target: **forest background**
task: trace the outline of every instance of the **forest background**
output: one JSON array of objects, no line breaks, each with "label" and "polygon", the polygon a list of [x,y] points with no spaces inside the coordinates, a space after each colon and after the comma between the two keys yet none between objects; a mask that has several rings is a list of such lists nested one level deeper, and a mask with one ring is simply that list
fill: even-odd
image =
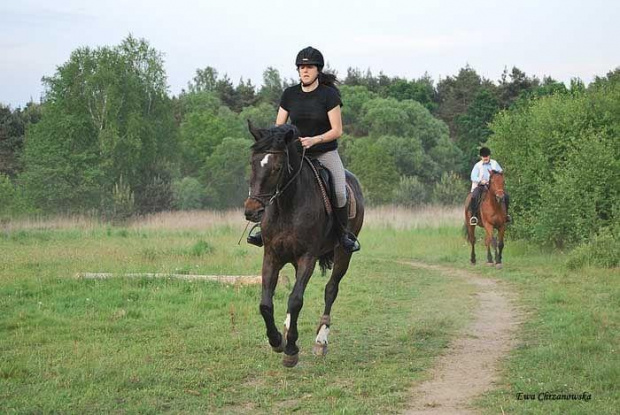
[{"label": "forest background", "polygon": [[[513,236],[562,249],[575,249],[576,255],[608,267],[620,264],[620,67],[594,79],[588,86],[575,77],[568,86],[548,76],[539,79],[516,68],[506,69],[498,81],[483,78],[469,65],[436,82],[428,75],[413,80],[352,68],[339,75],[345,136],[340,139],[340,152],[346,167],[359,177],[370,205],[393,204],[411,206],[432,203],[448,205],[462,204],[469,187],[468,176],[480,146],[488,145],[505,170],[507,187],[512,196]],[[52,76],[44,77],[45,97],[20,109],[0,104],[0,219],[5,222],[20,216],[85,214],[112,221],[167,210],[224,209],[241,206],[247,192],[251,138],[247,130],[247,119],[264,128],[273,125],[282,90],[299,81],[283,79],[275,68],[265,68],[261,86],[241,78],[236,84],[212,67],[199,68],[178,97],[169,94],[162,55],[145,40],[129,36],[118,45],[76,49]]]}]

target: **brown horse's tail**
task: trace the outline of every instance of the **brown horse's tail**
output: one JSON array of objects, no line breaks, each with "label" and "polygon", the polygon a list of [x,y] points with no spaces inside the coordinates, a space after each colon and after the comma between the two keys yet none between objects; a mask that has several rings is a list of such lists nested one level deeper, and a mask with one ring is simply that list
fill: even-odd
[{"label": "brown horse's tail", "polygon": [[318,258],[320,259],[319,260],[319,264],[321,271],[322,275],[325,276],[326,272],[328,269],[332,269],[334,257],[334,252],[333,250]]}]

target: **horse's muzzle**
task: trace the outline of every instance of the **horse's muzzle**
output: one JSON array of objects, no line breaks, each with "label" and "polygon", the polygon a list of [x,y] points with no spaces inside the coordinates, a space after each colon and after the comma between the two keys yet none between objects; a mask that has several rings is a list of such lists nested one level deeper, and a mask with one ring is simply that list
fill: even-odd
[{"label": "horse's muzzle", "polygon": [[248,221],[255,222],[260,222],[265,209],[263,205],[254,199],[248,198],[244,204],[244,211],[245,217]]}]

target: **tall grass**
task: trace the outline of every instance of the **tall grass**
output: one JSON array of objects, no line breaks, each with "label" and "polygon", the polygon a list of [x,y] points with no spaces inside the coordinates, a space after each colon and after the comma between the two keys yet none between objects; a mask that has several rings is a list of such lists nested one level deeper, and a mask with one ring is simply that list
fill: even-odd
[{"label": "tall grass", "polygon": [[[376,228],[411,229],[455,226],[461,223],[463,215],[461,207],[453,207],[438,205],[429,205],[411,208],[389,205],[377,207],[367,208],[365,215],[365,226]],[[133,230],[205,230],[217,227],[243,228],[246,223],[242,209],[232,209],[225,211],[215,211],[209,210],[162,212],[149,215],[135,217],[120,225]],[[53,217],[37,216],[5,221],[0,225],[5,232],[34,229],[42,230],[49,229],[78,229],[93,230],[106,224],[95,217],[74,215],[76,216],[57,216]]]}]

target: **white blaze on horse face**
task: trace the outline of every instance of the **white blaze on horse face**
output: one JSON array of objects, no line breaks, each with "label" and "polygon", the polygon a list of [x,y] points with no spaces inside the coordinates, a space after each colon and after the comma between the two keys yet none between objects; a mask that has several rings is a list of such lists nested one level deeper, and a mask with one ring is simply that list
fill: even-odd
[{"label": "white blaze on horse face", "polygon": [[330,329],[324,324],[322,324],[315,341],[317,344],[321,344],[324,345],[328,344],[328,337]]},{"label": "white blaze on horse face", "polygon": [[270,155],[272,154],[266,154],[260,163],[262,168],[263,167],[268,163]]}]

